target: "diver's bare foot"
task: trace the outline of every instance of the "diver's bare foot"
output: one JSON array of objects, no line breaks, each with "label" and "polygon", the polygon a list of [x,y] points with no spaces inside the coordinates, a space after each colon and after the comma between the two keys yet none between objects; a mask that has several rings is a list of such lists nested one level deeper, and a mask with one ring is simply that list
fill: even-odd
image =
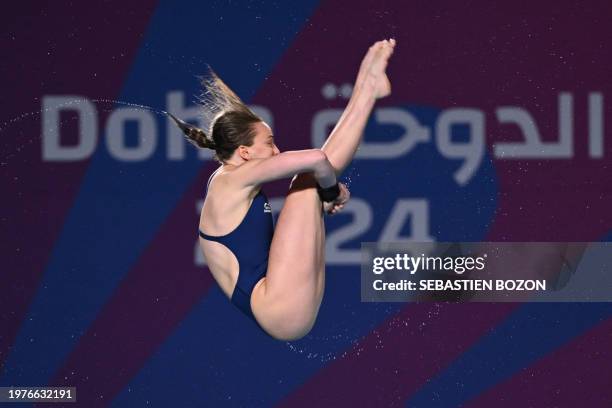
[{"label": "diver's bare foot", "polygon": [[389,59],[393,53],[396,42],[394,39],[375,42],[369,49],[361,64],[356,82],[356,86],[360,86],[366,84],[375,88],[375,98],[381,98],[388,96],[391,92],[391,85],[386,73],[386,69]]}]

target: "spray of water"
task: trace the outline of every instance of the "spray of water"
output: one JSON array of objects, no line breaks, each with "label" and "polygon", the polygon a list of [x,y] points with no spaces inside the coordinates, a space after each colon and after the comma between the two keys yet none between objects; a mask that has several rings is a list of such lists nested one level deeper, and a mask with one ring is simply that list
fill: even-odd
[{"label": "spray of water", "polygon": [[[91,102],[100,104],[121,105],[136,109],[146,110],[162,116],[168,115],[165,111],[157,109],[147,105],[111,99],[102,98],[96,99],[74,99],[60,104],[54,107],[53,110],[63,107],[76,106],[82,103]],[[6,131],[12,128],[23,120],[28,119],[30,120],[35,117],[41,116],[51,108],[44,108],[36,111],[26,112],[18,115],[0,124],[0,136]],[[20,142],[12,150],[5,149],[6,154],[0,157],[0,167],[8,166],[8,160],[14,157],[22,151],[28,145],[32,144],[37,138],[35,135],[27,138],[21,138]],[[112,112],[114,108],[100,108],[98,112]],[[75,121],[78,118],[70,118]],[[65,118],[61,123],[65,123]]]}]

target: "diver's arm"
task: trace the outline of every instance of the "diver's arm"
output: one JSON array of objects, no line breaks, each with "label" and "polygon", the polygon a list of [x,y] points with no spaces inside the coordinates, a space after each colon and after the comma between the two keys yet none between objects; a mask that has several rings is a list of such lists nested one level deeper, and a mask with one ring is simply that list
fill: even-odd
[{"label": "diver's arm", "polygon": [[309,172],[313,172],[314,176],[321,187],[325,188],[330,187],[336,184],[336,178],[334,170],[325,153],[319,149],[307,149],[309,150],[291,151],[287,151],[265,159],[251,159],[241,165],[233,172],[234,177],[243,187],[257,185],[276,180],[287,178],[299,173]]}]

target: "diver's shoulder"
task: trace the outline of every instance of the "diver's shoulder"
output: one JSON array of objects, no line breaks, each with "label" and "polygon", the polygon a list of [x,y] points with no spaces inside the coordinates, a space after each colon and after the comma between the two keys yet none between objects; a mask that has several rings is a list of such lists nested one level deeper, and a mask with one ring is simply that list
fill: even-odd
[{"label": "diver's shoulder", "polygon": [[223,194],[236,194],[248,196],[251,196],[255,190],[259,190],[259,186],[246,186],[242,181],[241,173],[246,168],[241,168],[249,162],[246,162],[238,166],[225,167],[218,170],[217,172],[211,180],[208,189]]}]

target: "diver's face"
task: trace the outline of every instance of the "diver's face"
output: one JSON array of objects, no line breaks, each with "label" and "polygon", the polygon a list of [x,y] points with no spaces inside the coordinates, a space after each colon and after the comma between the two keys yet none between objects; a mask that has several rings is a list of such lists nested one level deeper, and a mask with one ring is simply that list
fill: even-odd
[{"label": "diver's face", "polygon": [[275,143],[271,128],[264,122],[258,122],[253,125],[255,132],[255,136],[253,140],[253,145],[248,147],[249,153],[249,158],[259,158],[263,159],[271,157],[280,153],[280,152]]}]

